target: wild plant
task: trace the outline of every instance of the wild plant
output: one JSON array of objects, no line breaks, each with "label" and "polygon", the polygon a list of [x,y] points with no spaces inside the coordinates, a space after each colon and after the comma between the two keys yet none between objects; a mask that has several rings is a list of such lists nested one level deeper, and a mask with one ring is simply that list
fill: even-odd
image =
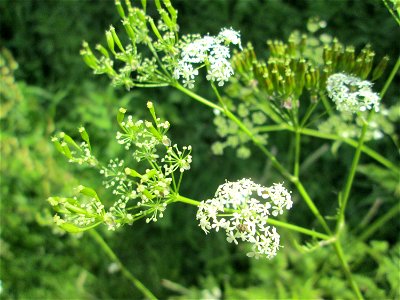
[{"label": "wild plant", "polygon": [[[146,223],[155,222],[163,217],[165,211],[178,202],[197,207],[197,220],[201,229],[207,234],[211,231],[225,231],[227,242],[237,244],[243,242],[250,244],[246,255],[258,259],[271,259],[280,253],[281,243],[278,229],[300,233],[311,238],[307,243],[308,250],[331,246],[356,298],[364,299],[363,292],[353,274],[343,246],[344,238],[351,230],[346,212],[362,154],[367,156],[394,178],[399,176],[399,165],[380,154],[365,143],[394,135],[393,122],[398,121],[398,104],[389,107],[382,101],[400,65],[399,58],[388,76],[385,72],[389,57],[375,59],[375,53],[369,44],[359,51],[352,46],[344,46],[338,39],[325,35],[315,42],[314,31],[308,34],[293,33],[286,42],[276,40],[267,42],[269,50],[267,58],[258,57],[251,43],[242,46],[240,31],[228,27],[211,34],[179,35],[178,14],[170,0],[154,1],[159,16],[157,20],[148,14],[146,0],[141,1],[141,8],[135,7],[127,0],[124,5],[118,0],[115,4],[122,21],[122,28],[111,26],[105,33],[106,45],[91,46],[84,41],[81,55],[94,74],[106,74],[114,86],[128,89],[172,87],[192,99],[210,108],[220,140],[211,145],[215,155],[222,155],[227,148],[234,148],[240,159],[252,159],[252,151],[261,151],[281,176],[280,182],[257,183],[249,178],[221,183],[214,195],[205,200],[192,199],[180,193],[180,187],[185,183],[184,174],[190,170],[192,161],[192,146],[178,146],[168,132],[171,123],[158,117],[154,103],[147,102],[150,120],[139,120],[133,115],[126,116],[128,109],[119,108],[117,115],[118,130],[115,141],[126,150],[126,157],[117,157],[105,163],[93,155],[90,137],[84,126],[78,129],[83,142],[77,142],[64,132],[56,134],[52,139],[56,147],[70,162],[97,169],[105,187],[113,192],[112,205],[93,188],[81,185],[76,188],[76,195],[69,197],[54,196],[47,199],[56,211],[54,221],[59,227],[69,232],[90,232],[115,261],[123,268],[124,274],[149,298],[156,297],[126,270],[94,228],[102,224],[112,231],[144,219]],[[322,214],[316,200],[312,198],[302,179],[301,162],[312,154],[303,152],[304,137],[311,137],[354,148],[354,154],[343,185],[335,187],[340,190],[336,198],[323,200],[337,203],[329,218]],[[279,217],[290,209],[296,215],[296,207],[307,205],[319,226],[309,228],[290,223]],[[289,132],[292,145],[288,154],[292,159],[281,160],[271,149],[268,140],[270,135],[277,135]],[[353,239],[365,240],[399,212],[399,205],[395,205],[386,214]],[[195,89],[199,77],[205,78],[214,94],[215,99],[208,99]],[[381,91],[376,91],[374,83],[383,76],[387,78]],[[318,29],[327,25],[318,20],[314,22]],[[301,203],[294,201],[291,197],[303,199]]]}]

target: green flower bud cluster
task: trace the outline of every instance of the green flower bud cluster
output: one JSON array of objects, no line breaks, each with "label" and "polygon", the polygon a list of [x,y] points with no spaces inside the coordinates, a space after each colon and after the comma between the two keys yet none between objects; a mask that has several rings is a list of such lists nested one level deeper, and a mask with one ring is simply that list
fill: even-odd
[{"label": "green flower bud cluster", "polygon": [[321,59],[311,59],[304,55],[307,44],[307,35],[302,35],[301,39],[289,38],[288,44],[281,41],[268,41],[270,56],[267,62],[257,58],[251,45],[248,45],[243,52],[235,54],[232,60],[236,76],[241,83],[246,86],[256,86],[259,91],[266,93],[269,99],[275,101],[277,109],[291,109],[297,105],[297,101],[306,89],[313,99],[314,97],[325,90],[327,77],[335,73],[344,72],[358,77],[364,79],[371,75],[373,81],[377,79],[383,74],[388,61],[388,57],[384,57],[373,69],[373,63],[375,54],[371,49],[370,45],[365,46],[357,55],[353,46],[344,47],[337,39],[333,39],[332,43],[324,46]]},{"label": "green flower bud cluster", "polygon": [[60,133],[50,139],[54,144],[57,150],[62,154],[72,163],[76,163],[80,165],[86,164],[94,167],[98,165],[98,161],[92,154],[90,142],[89,137],[84,127],[80,127],[79,132],[83,141],[79,145],[74,141],[71,136],[63,132]]},{"label": "green flower bud cluster", "polygon": [[[177,12],[172,6],[170,0],[155,1],[160,18],[157,25],[151,17],[146,14],[146,1],[142,1],[143,10],[132,6],[129,0],[125,0],[126,11],[119,0],[115,1],[117,10],[121,17],[125,33],[129,41],[128,44],[124,44],[117,33],[115,28],[112,26],[105,32],[107,46],[97,45],[94,47],[99,54],[95,55],[91,48],[87,42],[83,42],[81,53],[85,62],[94,72],[94,74],[106,74],[111,78],[113,86],[124,86],[128,89],[137,86],[141,86],[145,83],[151,86],[168,84],[171,80],[170,72],[174,67],[170,65],[175,63],[176,59],[173,58],[179,53],[176,48],[178,27],[177,22]],[[151,57],[144,57],[142,53],[146,53],[140,47],[149,49],[151,53]],[[162,60],[168,64],[162,65],[159,55],[164,54],[167,58]],[[156,38],[153,42],[153,34]]]},{"label": "green flower bud cluster", "polygon": [[1,76],[0,85],[0,100],[1,98],[0,107],[0,119],[4,118],[9,113],[16,103],[22,100],[22,95],[15,81],[14,77],[14,73],[18,66],[17,62],[14,59],[10,51],[4,48],[2,48],[0,52],[0,72]]},{"label": "green flower bud cluster", "polygon": [[57,213],[54,216],[54,223],[67,232],[78,233],[93,228],[102,223],[108,223],[108,217],[104,209],[104,206],[101,202],[96,192],[91,188],[80,185],[76,190],[78,195],[73,197],[51,197],[47,199],[49,203]]},{"label": "green flower bud cluster", "polygon": [[126,110],[122,108],[118,111],[117,120],[121,130],[117,134],[117,142],[125,147],[124,149],[131,152],[134,159],[137,163],[134,168],[124,160],[117,158],[111,159],[107,165],[101,164],[93,154],[88,134],[83,127],[78,129],[84,142],[78,145],[68,134],[61,133],[52,139],[56,147],[70,162],[97,168],[104,179],[103,186],[111,191],[113,200],[108,210],[93,189],[81,186],[77,189],[78,195],[74,197],[50,197],[48,201],[58,213],[54,218],[55,223],[65,230],[71,232],[78,232],[90,229],[100,224],[106,224],[109,230],[115,230],[125,224],[130,224],[142,218],[146,218],[146,222],[155,221],[162,217],[168,203],[173,202],[178,192],[185,171],[189,170],[192,161],[191,146],[185,146],[180,149],[176,144],[171,145],[171,140],[165,135],[169,128],[169,121],[162,121],[157,116],[153,104],[149,101],[147,106],[153,119],[152,121],[142,120],[134,121],[132,116],[125,117]]}]

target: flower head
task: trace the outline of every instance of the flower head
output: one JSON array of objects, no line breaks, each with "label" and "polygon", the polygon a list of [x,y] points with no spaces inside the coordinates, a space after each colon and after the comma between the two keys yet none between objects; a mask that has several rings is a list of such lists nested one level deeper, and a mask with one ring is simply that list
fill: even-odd
[{"label": "flower head", "polygon": [[[252,251],[246,255],[257,258],[264,257],[271,258],[275,256],[280,246],[280,237],[275,227],[267,225],[267,221],[270,214],[276,216],[283,213],[283,210],[291,208],[293,203],[289,192],[284,188],[282,184],[275,184],[270,187],[264,187],[255,183],[249,179],[242,179],[235,182],[228,182],[218,187],[214,198],[201,202],[198,208],[197,217],[199,221],[199,226],[207,233],[212,229],[218,231],[221,229],[225,230],[228,242],[237,244],[239,240],[252,243]],[[224,217],[219,216],[220,212],[224,214]]]},{"label": "flower head", "polygon": [[224,28],[217,36],[211,36],[207,35],[203,37],[195,36],[191,38],[181,46],[181,57],[174,70],[173,74],[176,79],[182,78],[184,86],[190,88],[194,88],[194,80],[198,73],[198,68],[203,67],[194,67],[193,64],[205,64],[207,67],[207,80],[216,81],[220,87],[233,75],[233,69],[229,61],[230,53],[229,44],[238,45],[241,50],[240,33],[231,29]]},{"label": "flower head", "polygon": [[359,78],[342,73],[337,73],[330,76],[327,80],[327,89],[329,97],[334,101],[338,110],[342,111],[355,113],[360,111],[364,111],[373,109],[378,112],[379,110],[379,102],[380,98],[378,94],[372,91],[372,83],[368,81],[364,81]]}]

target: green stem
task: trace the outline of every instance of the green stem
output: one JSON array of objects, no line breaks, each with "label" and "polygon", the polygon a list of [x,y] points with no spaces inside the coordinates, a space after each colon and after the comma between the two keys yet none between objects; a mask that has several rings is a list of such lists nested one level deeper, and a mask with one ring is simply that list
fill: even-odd
[{"label": "green stem", "polygon": [[279,170],[283,176],[291,180],[293,176],[279,163],[273,154],[264,147],[247,127],[232,113],[228,110],[223,108],[204,98],[194,93],[180,85],[176,83],[175,87],[189,96],[198,101],[208,106],[218,110],[222,112],[242,129],[260,149],[271,161],[275,168]]},{"label": "green stem", "polygon": [[178,194],[177,193],[175,200],[176,198],[176,201],[184,203],[195,206],[200,206],[198,205],[202,202],[194,200],[180,195]]},{"label": "green stem", "polygon": [[392,9],[388,4],[386,0],[382,0],[385,6],[390,13],[393,17],[399,26],[400,26],[400,21],[399,17],[396,16]]},{"label": "green stem", "polygon": [[291,180],[293,176],[278,162],[274,155],[270,152],[264,147],[247,127],[232,113],[228,110],[221,107],[189,90],[178,84],[177,83],[174,87],[196,100],[210,107],[218,110],[222,112],[242,129],[260,149],[271,161],[275,168],[285,177]]},{"label": "green stem", "polygon": [[294,165],[294,169],[293,173],[295,177],[299,177],[300,156],[301,142],[301,135],[298,127],[295,132],[295,156]]},{"label": "green stem", "polygon": [[[345,138],[338,135],[327,133],[321,132],[313,129],[305,128],[301,128],[299,133],[306,135],[316,137],[323,139],[339,141],[343,142],[355,148],[358,146],[358,142],[349,138]],[[400,172],[400,168],[384,157],[372,149],[365,145],[362,145],[362,152],[375,160],[392,171],[396,174]],[[258,128],[258,132],[266,132],[286,130],[294,132],[297,130],[291,126],[284,124],[280,124],[278,125],[271,125],[263,126]]]},{"label": "green stem", "polygon": [[211,86],[219,102],[226,111],[228,108],[227,109],[226,105],[223,100],[218,90],[213,81],[211,81]]},{"label": "green stem", "polygon": [[257,128],[258,132],[268,132],[277,131],[288,130],[288,125],[284,124],[278,124],[274,125],[267,125],[260,127]]},{"label": "green stem", "polygon": [[316,103],[312,103],[308,108],[303,118],[300,123],[300,127],[304,127],[304,126],[308,120],[311,116],[314,111],[318,105],[318,102],[314,102]]},{"label": "green stem", "polygon": [[311,236],[317,238],[319,238],[325,240],[330,240],[331,236],[305,228],[295,225],[285,222],[279,221],[274,219],[268,218],[267,224],[268,223],[275,226],[284,228]]},{"label": "green stem", "polygon": [[400,203],[397,203],[397,204],[381,217],[376,220],[376,221],[367,227],[369,228],[365,230],[359,237],[360,241],[364,241],[367,239],[387,222],[398,214],[400,213]]},{"label": "green stem", "polygon": [[324,92],[321,92],[320,95],[322,102],[326,110],[329,115],[332,115],[332,108],[330,104],[329,105],[329,101],[325,95]]},{"label": "green stem", "polygon": [[189,96],[195,100],[207,106],[222,112],[225,110],[223,108],[204,98],[189,90],[184,87],[178,83],[176,83],[172,85],[172,86]]},{"label": "green stem", "polygon": [[[333,134],[326,133],[311,129],[306,128],[302,128],[301,131],[302,134],[330,140],[336,140],[341,141],[353,147],[358,147],[358,142],[348,138],[344,138],[340,136]],[[400,173],[400,169],[397,166],[387,159],[372,149],[365,145],[362,145],[361,149],[363,153],[367,154],[369,156],[389,169],[396,173]],[[287,129],[291,131],[295,131],[294,128],[287,127]]]},{"label": "green stem", "polygon": [[322,216],[312,200],[306,191],[304,187],[300,181],[296,178],[291,182],[293,182],[306,203],[310,209],[316,217],[326,232],[330,235],[332,235],[332,233],[324,218]]},{"label": "green stem", "polygon": [[274,155],[264,146],[260,143],[260,142],[246,126],[232,113],[228,110],[225,110],[224,112],[226,116],[239,126],[240,129],[248,135],[253,142],[270,160],[273,166],[286,178],[291,181],[293,180],[293,176],[288,172],[284,166],[280,164]]},{"label": "green stem", "polygon": [[[268,217],[267,223],[268,223],[275,226],[284,228],[311,236],[317,238],[323,239],[324,240],[328,240],[332,238],[328,235],[323,234],[319,232],[288,223],[269,218]],[[199,206],[200,202],[180,195],[176,195],[176,201],[188,204],[190,205]],[[228,211],[231,212],[231,210]],[[234,212],[233,209],[232,212]]]},{"label": "green stem", "polygon": [[146,84],[134,83],[133,85],[134,87],[147,88],[164,87],[171,85],[168,83],[162,83]]},{"label": "green stem", "polygon": [[[156,50],[153,45],[152,42],[147,42],[147,45],[150,50],[151,51],[153,55],[156,59],[159,65],[162,69],[167,78],[172,78],[172,76],[165,67],[158,55]],[[153,23],[154,25],[154,21],[151,19],[150,19]]]},{"label": "green stem", "polygon": [[385,83],[385,84],[380,93],[381,100],[383,98],[387,91],[396,74],[400,67],[400,56],[399,56],[394,67],[393,68],[388,78]]},{"label": "green stem", "polygon": [[[359,141],[358,146],[354,155],[352,163],[348,177],[346,183],[340,203],[339,210],[339,218],[337,224],[337,229],[338,234],[344,225],[345,216],[345,212],[347,204],[351,189],[354,179],[361,154],[361,151],[368,125],[368,120],[363,125],[362,130]],[[368,116],[371,117],[372,113]]]},{"label": "green stem", "polygon": [[98,232],[94,230],[89,230],[91,231],[88,231],[91,236],[99,245],[111,260],[119,266],[123,274],[127,279],[131,281],[136,288],[140,290],[145,297],[152,300],[157,300],[157,299],[144,285],[129,272],[122,263],[113,251],[108,245]]},{"label": "green stem", "polygon": [[356,295],[357,299],[361,300],[364,299],[362,295],[358,286],[353,277],[349,266],[344,256],[343,250],[342,248],[339,240],[336,240],[334,244],[334,248],[337,255],[339,259],[339,261],[343,269],[351,287]]}]

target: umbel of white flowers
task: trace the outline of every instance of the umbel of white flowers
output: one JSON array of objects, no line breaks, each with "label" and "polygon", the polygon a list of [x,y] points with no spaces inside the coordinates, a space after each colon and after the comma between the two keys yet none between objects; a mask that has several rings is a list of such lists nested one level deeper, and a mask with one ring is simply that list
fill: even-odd
[{"label": "umbel of white flowers", "polygon": [[200,226],[206,234],[212,229],[219,232],[219,228],[225,230],[228,242],[238,244],[238,239],[252,244],[252,251],[246,254],[247,256],[256,258],[263,257],[271,258],[275,256],[280,246],[280,236],[275,227],[268,225],[267,222],[269,215],[277,216],[282,214],[284,210],[288,210],[292,207],[293,203],[291,199],[291,195],[282,184],[275,184],[270,187],[264,187],[255,183],[249,179],[242,179],[235,182],[227,182],[219,187],[216,192],[214,198],[201,202],[198,208],[197,217]]},{"label": "umbel of white flowers", "polygon": [[[217,36],[211,36],[207,35],[203,37],[196,36],[188,39],[188,42],[184,43],[180,46],[181,50],[181,58],[175,68],[173,75],[176,80],[182,78],[183,86],[190,88],[194,87],[195,78],[198,74],[198,69],[205,65],[207,69],[207,80],[216,81],[219,86],[223,86],[225,81],[228,81],[234,72],[229,61],[230,55],[229,44],[239,45],[237,46],[241,49],[240,33],[232,29],[223,28]],[[194,64],[200,64],[197,68]]]},{"label": "umbel of white flowers", "polygon": [[330,76],[327,80],[327,91],[330,98],[335,102],[336,106],[339,111],[355,113],[373,109],[377,112],[379,111],[380,98],[378,94],[373,92],[371,88],[373,84],[371,82],[343,73],[337,73]]}]

